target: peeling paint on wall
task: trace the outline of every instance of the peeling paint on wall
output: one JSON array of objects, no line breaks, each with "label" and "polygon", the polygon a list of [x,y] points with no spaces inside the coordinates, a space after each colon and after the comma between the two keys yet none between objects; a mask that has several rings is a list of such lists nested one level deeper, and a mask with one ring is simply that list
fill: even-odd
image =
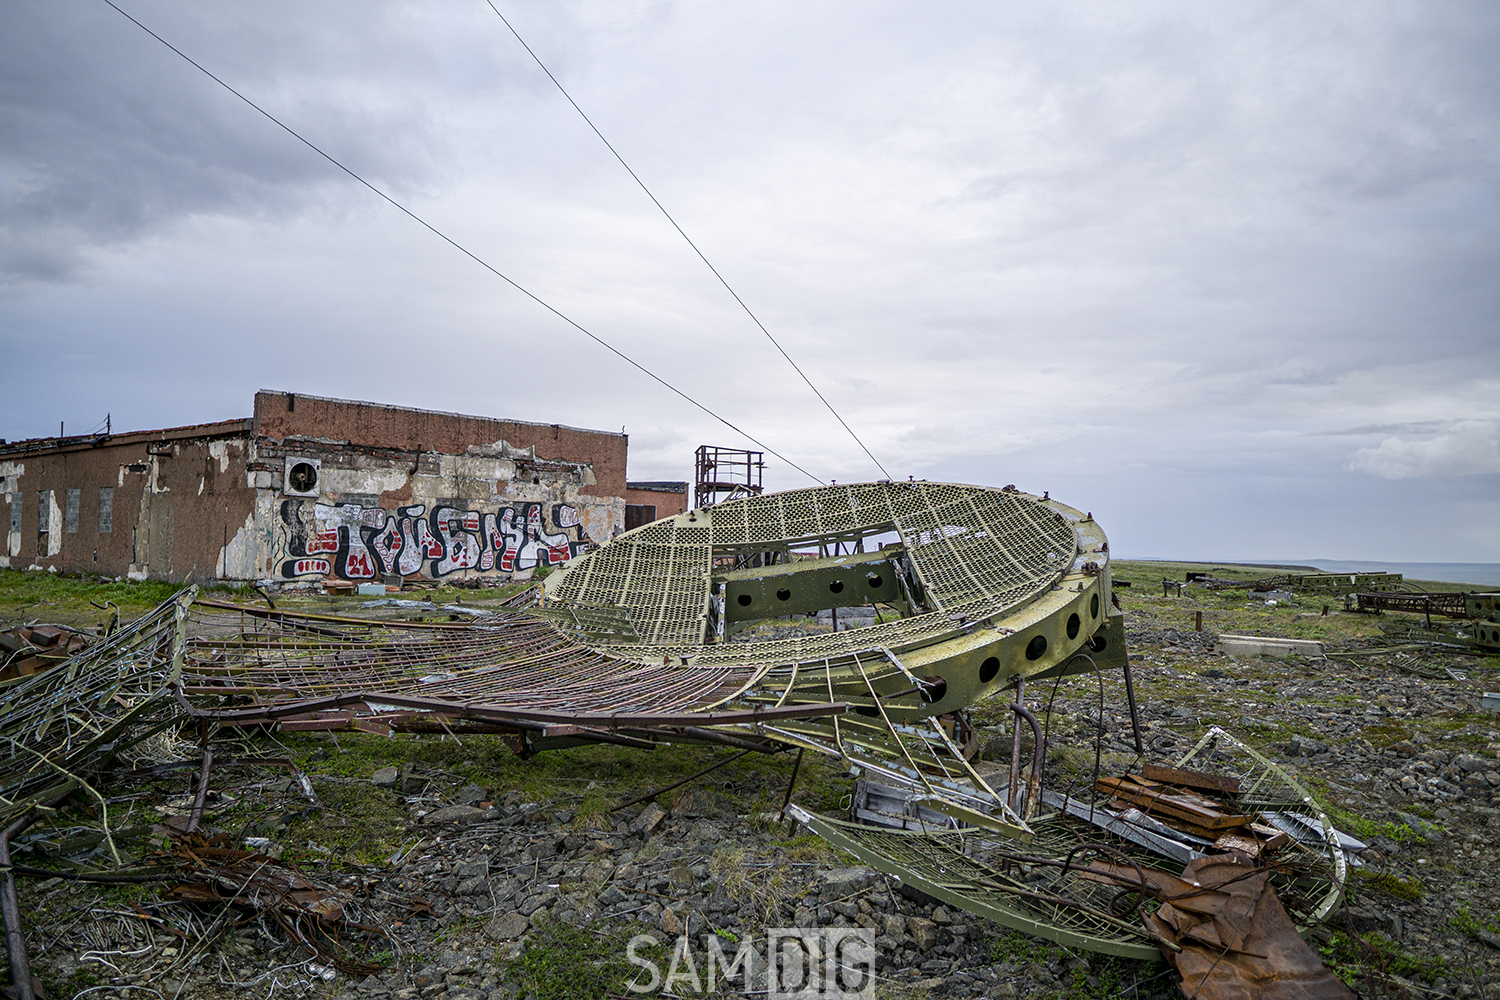
[{"label": "peeling paint on wall", "polygon": [[52,490],[44,491],[47,503],[46,511],[48,527],[47,549],[46,554],[49,558],[55,556],[61,551],[63,543],[63,511],[57,500],[57,490]]},{"label": "peeling paint on wall", "polygon": [[591,542],[601,545],[613,538],[623,526],[623,521],[616,523],[613,510],[602,505],[587,505],[578,513],[580,525]]},{"label": "peeling paint on wall", "polygon": [[[293,412],[288,394],[257,393],[254,418],[90,438],[41,439],[0,448],[0,566],[121,575],[137,579],[311,581],[319,577],[503,578],[567,560],[593,544],[606,542],[623,529],[627,438],[622,434],[299,396]],[[282,480],[300,462],[316,471],[290,485]]]},{"label": "peeling paint on wall", "polygon": [[226,473],[229,469],[230,459],[229,453],[231,448],[237,451],[244,449],[244,442],[232,440],[222,440],[209,443],[207,448],[210,458],[218,461],[220,474]]},{"label": "peeling paint on wall", "polygon": [[23,498],[19,484],[25,470],[24,463],[12,461],[0,462],[0,497],[8,503],[5,515],[6,538],[4,546],[0,546],[0,568],[9,568],[11,557],[19,557],[21,549],[22,504]]},{"label": "peeling paint on wall", "polygon": [[246,516],[244,524],[238,528],[228,543],[220,549],[215,569],[215,576],[220,579],[254,579],[262,575],[257,565],[256,554],[259,547],[256,543],[257,530],[256,515],[252,512]]}]

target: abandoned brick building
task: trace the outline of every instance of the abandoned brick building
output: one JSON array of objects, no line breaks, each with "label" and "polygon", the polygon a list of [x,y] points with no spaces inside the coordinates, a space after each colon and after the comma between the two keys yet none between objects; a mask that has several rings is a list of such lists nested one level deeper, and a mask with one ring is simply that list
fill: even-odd
[{"label": "abandoned brick building", "polygon": [[687,512],[688,506],[688,483],[684,481],[632,481],[627,484],[625,526],[627,530],[666,517]]},{"label": "abandoned brick building", "polygon": [[[0,515],[9,529],[0,548],[0,566],[183,581],[315,581],[329,577],[374,582],[419,578],[509,577],[560,562],[625,530],[627,435],[548,424],[486,418],[261,390],[250,418],[146,432],[38,439],[0,445]],[[664,502],[645,521],[674,511]]]}]

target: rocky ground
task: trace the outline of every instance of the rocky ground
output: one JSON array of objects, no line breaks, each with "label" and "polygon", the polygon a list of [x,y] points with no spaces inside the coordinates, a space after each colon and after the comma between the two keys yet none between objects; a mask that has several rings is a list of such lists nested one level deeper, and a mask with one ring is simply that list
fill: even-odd
[{"label": "rocky ground", "polygon": [[[213,786],[224,794],[210,821],[347,894],[347,928],[339,948],[378,969],[352,976],[302,952],[273,920],[246,920],[246,911],[161,900],[161,886],[94,887],[60,880],[23,880],[21,895],[36,972],[52,996],[443,998],[462,1000],[630,995],[650,974],[626,959],[627,944],[638,934],[636,955],[672,973],[671,941],[687,936],[699,993],[680,958],[673,993],[708,996],[708,944],[728,955],[777,926],[867,927],[876,933],[878,997],[1175,996],[1177,982],[1162,964],[1108,959],[1036,941],[927,899],[770,820],[791,774],[792,755],[747,758],[673,792],[612,812],[614,806],[728,756],[725,751],[691,747],[646,754],[619,748],[580,748],[520,761],[477,737],[449,740],[310,735],[281,738],[316,789],[316,809],[284,771],[224,768]],[[1324,636],[1336,650],[1366,650],[1379,631],[1368,618],[1282,604],[1271,609],[1241,593],[1157,597],[1139,588],[1125,597],[1144,740],[1163,759],[1185,752],[1211,724],[1230,729],[1300,776],[1346,831],[1371,845],[1351,881],[1348,907],[1312,938],[1324,956],[1366,995],[1500,997],[1500,719],[1480,709],[1481,692],[1500,688],[1500,657],[1400,653],[1321,661],[1238,660],[1213,654],[1211,635],[1192,631],[1193,614],[1205,611],[1205,630]],[[1125,770],[1135,755],[1120,677],[1078,678],[1027,692],[1032,705],[1049,705],[1049,782],[1076,783],[1092,768],[1096,739],[1107,773]],[[796,801],[833,814],[849,783],[834,767],[808,761],[798,779]],[[189,780],[124,791],[113,808],[161,819],[161,805]],[[1009,757],[1009,729],[994,708],[975,712],[985,757]],[[765,989],[754,977],[713,983],[725,997]]]}]

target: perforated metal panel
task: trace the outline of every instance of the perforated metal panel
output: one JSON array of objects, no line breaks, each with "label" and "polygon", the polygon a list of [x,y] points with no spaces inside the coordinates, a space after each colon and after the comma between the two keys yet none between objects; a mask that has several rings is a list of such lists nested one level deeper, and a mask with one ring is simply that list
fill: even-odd
[{"label": "perforated metal panel", "polygon": [[710,563],[710,533],[708,528],[679,517],[658,521],[624,535],[581,560],[581,565],[573,566],[555,595],[560,602],[585,607],[617,607],[625,613],[645,645],[672,647],[702,643],[708,604],[708,571]]},{"label": "perforated metal panel", "polygon": [[[628,616],[642,644],[611,648],[610,652],[641,661],[691,654],[699,664],[790,661],[843,655],[882,646],[904,648],[953,634],[958,622],[997,615],[1026,602],[1053,585],[1070,566],[1078,549],[1072,522],[1038,498],[1011,490],[927,482],[838,485],[756,496],[659,521],[623,535],[572,564],[548,591],[548,600],[583,607],[620,607]],[[713,551],[747,547],[792,548],[830,538],[873,534],[882,531],[898,532],[935,611],[854,631],[753,643],[705,645]]]}]

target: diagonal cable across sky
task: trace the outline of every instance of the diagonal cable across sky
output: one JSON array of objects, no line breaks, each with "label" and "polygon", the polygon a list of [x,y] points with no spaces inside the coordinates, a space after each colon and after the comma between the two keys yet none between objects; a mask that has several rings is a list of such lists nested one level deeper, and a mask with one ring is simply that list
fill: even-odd
[{"label": "diagonal cable across sky", "polygon": [[213,81],[344,173],[405,215],[537,304],[682,399],[821,485],[824,481],[635,360],[499,270],[475,253],[382,190],[269,112],[154,31],[111,0],[102,1]]},{"label": "diagonal cable across sky", "polygon": [[804,371],[781,345],[718,270],[651,191],[521,36],[492,0],[485,1],[568,102],[573,107],[672,226],[683,238],[753,322],[882,473],[885,479],[891,479],[890,474]]}]

